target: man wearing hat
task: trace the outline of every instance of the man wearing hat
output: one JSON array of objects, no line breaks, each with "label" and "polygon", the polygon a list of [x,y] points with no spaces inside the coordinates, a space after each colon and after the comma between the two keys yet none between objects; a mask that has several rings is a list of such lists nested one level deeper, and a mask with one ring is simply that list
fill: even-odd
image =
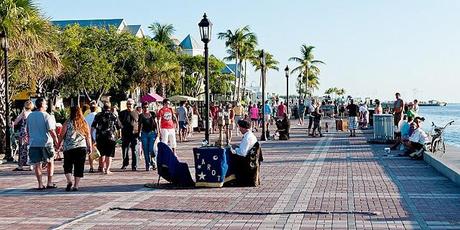
[{"label": "man wearing hat", "polygon": [[245,157],[250,149],[254,146],[257,141],[257,139],[255,135],[251,132],[250,128],[250,124],[248,121],[244,120],[240,120],[239,122],[238,120],[238,126],[239,130],[243,135],[241,142],[239,146],[235,148],[232,148],[232,153],[240,156]]}]

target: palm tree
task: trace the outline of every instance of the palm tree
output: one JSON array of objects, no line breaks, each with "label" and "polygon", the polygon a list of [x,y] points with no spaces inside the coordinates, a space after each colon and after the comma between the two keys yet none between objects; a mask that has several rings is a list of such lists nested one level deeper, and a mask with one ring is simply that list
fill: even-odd
[{"label": "palm tree", "polygon": [[319,88],[319,78],[320,70],[317,64],[326,64],[322,61],[314,59],[313,50],[316,47],[312,46],[308,46],[304,43],[301,47],[301,57],[293,57],[289,58],[289,61],[296,61],[299,65],[292,70],[291,73],[295,72],[299,72],[303,74],[303,82],[306,86],[306,97],[308,93],[308,88],[315,89]]},{"label": "palm tree", "polygon": [[150,29],[154,36],[152,39],[163,45],[173,50],[175,45],[173,41],[172,36],[175,31],[175,30],[172,24],[161,24],[158,22],[153,22],[148,28]]},{"label": "palm tree", "polygon": [[[278,65],[279,63],[278,61],[274,59],[273,55],[265,51],[264,50],[265,56],[265,74],[268,72],[266,71],[272,69],[278,71],[279,71]],[[262,50],[258,50],[254,51],[253,55],[250,60],[251,60],[251,64],[255,67],[255,71],[258,71],[262,69],[262,64],[260,58],[260,57]],[[262,76],[260,76],[260,87],[262,84]]]},{"label": "palm tree", "polygon": [[[251,45],[257,45],[257,38],[255,34],[251,32],[248,25],[244,27],[236,29],[235,31],[227,30],[226,32],[222,32],[218,33],[218,38],[224,40],[225,40],[225,44],[227,48],[229,48],[234,55],[227,58],[227,60],[234,59],[236,67],[235,76],[235,90],[236,94],[234,95],[234,99],[240,101],[240,89],[239,85],[241,80],[239,76],[240,74],[243,60],[248,60],[250,55],[248,55]],[[244,55],[242,54],[245,50]],[[237,80],[239,81],[237,84]]]},{"label": "palm tree", "polygon": [[[10,83],[10,98],[17,90],[21,89],[30,91],[36,82],[53,77],[57,76],[61,69],[61,62],[55,50],[55,43],[56,31],[47,20],[42,17],[37,7],[33,4],[32,0],[2,0],[0,3],[0,31],[5,31],[8,37],[10,47],[9,52],[9,65]],[[4,140],[6,129],[5,104],[4,100],[0,100],[0,140]],[[5,93],[4,89],[5,79],[0,76],[0,98],[5,98]],[[0,74],[4,76],[5,67],[3,61],[0,64]],[[3,60],[3,55],[0,59]]]}]

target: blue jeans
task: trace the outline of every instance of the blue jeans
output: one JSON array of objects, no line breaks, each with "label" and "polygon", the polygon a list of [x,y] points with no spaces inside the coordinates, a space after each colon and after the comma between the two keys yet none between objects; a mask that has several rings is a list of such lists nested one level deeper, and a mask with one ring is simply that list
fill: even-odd
[{"label": "blue jeans", "polygon": [[156,137],[156,133],[152,131],[153,132],[141,132],[141,140],[144,154],[146,170],[150,168],[150,166],[153,166],[153,163],[152,158],[155,158],[154,149],[154,145]]}]

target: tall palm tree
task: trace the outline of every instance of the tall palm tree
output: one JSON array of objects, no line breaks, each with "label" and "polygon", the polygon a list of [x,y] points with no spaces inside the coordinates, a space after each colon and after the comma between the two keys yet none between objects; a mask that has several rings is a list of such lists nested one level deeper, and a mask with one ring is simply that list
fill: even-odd
[{"label": "tall palm tree", "polygon": [[[55,51],[54,40],[56,31],[47,20],[42,17],[37,7],[33,4],[32,0],[2,0],[0,3],[0,31],[5,31],[8,37],[9,45],[9,58],[10,92],[10,98],[18,89],[31,90],[35,83],[44,79],[57,76],[61,68],[61,63],[59,57]],[[0,140],[4,140],[6,129],[5,104],[4,100],[0,100]],[[5,79],[0,76],[0,98],[5,98],[5,93],[4,89]],[[4,76],[5,67],[3,61],[0,64],[0,74]],[[0,59],[3,60],[3,55]]]},{"label": "tall palm tree", "polygon": [[[265,51],[264,50],[265,56],[265,74],[268,70],[272,69],[273,70],[279,71],[278,64],[279,66],[279,62],[276,60],[275,60],[273,55]],[[255,71],[258,71],[262,69],[262,64],[260,59],[261,51],[262,50],[255,50],[250,60],[251,60],[251,64],[255,67]],[[262,76],[260,76],[260,86],[262,83]]]},{"label": "tall palm tree", "polygon": [[291,73],[298,72],[303,73],[303,82],[306,87],[306,97],[309,92],[308,89],[317,89],[319,86],[319,78],[320,70],[317,64],[326,64],[322,61],[314,59],[313,50],[316,47],[312,46],[308,46],[304,43],[301,47],[301,57],[293,57],[289,58],[289,61],[296,61],[299,65],[292,70]]},{"label": "tall palm tree", "polygon": [[173,41],[172,36],[174,34],[175,30],[172,24],[161,24],[158,22],[153,22],[148,28],[150,29],[154,36],[152,39],[163,45],[168,48],[173,49],[175,45]]},{"label": "tall palm tree", "polygon": [[229,30],[222,32],[218,33],[218,38],[224,40],[226,47],[233,51],[234,55],[233,57],[229,57],[227,60],[230,58],[235,60],[236,69],[235,74],[235,90],[236,94],[234,94],[234,99],[240,101],[240,89],[239,84],[236,80],[241,81],[240,76],[239,77],[242,67],[243,58],[250,58],[246,55],[242,55],[242,51],[249,46],[248,43],[257,44],[257,38],[255,34],[251,32],[249,27],[247,24],[245,27],[236,29],[235,31]]}]

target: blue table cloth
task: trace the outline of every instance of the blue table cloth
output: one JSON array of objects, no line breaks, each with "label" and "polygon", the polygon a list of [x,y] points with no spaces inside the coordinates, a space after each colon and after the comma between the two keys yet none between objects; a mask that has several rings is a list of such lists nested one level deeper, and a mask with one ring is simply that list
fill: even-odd
[{"label": "blue table cloth", "polygon": [[230,155],[231,153],[230,148],[210,147],[201,147],[199,148],[194,148],[193,150],[195,162],[195,171],[196,181],[195,185],[198,187],[222,187],[225,182],[226,182],[236,178],[230,171]]}]

